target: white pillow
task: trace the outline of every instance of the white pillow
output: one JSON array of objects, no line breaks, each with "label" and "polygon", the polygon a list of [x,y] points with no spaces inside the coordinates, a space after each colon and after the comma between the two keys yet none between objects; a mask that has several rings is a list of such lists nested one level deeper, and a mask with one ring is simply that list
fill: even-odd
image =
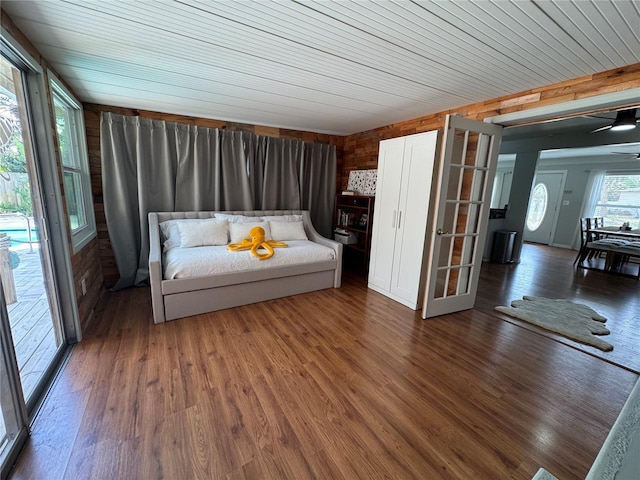
[{"label": "white pillow", "polygon": [[239,243],[246,238],[251,238],[249,233],[252,228],[256,226],[259,226],[263,228],[265,232],[265,240],[271,240],[272,238],[270,230],[270,226],[268,222],[256,222],[252,223],[229,223],[230,243]]},{"label": "white pillow", "polygon": [[261,217],[252,217],[241,215],[228,214],[220,213],[216,213],[215,218],[223,220],[228,220],[229,224],[234,223],[253,223],[261,221]]},{"label": "white pillow", "polygon": [[284,222],[270,222],[270,228],[273,239],[278,241],[297,240],[309,240],[304,229],[304,225],[302,221],[286,221]]},{"label": "white pillow", "polygon": [[180,235],[180,246],[184,248],[214,245],[226,245],[228,240],[227,227],[229,223],[225,220],[220,220],[212,219],[210,220],[203,220],[199,222],[178,222],[178,227]]},{"label": "white pillow", "polygon": [[264,216],[261,218],[265,221],[274,222],[298,222],[303,220],[302,215],[298,214],[291,214],[289,215]]},{"label": "white pillow", "polygon": [[180,234],[178,227],[179,222],[184,222],[188,223],[192,222],[197,223],[202,221],[206,219],[173,219],[158,223],[165,240],[163,244],[163,248],[165,251],[175,247],[179,247],[181,243]]}]

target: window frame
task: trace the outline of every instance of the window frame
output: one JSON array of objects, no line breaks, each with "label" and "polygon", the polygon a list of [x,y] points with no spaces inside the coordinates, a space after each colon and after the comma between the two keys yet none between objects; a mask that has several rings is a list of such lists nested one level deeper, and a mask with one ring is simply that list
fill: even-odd
[{"label": "window frame", "polygon": [[[62,187],[65,197],[65,206],[69,232],[71,239],[73,254],[78,252],[97,236],[97,231],[91,184],[90,170],[83,109],[81,104],[66,87],[50,70],[49,77],[53,123],[60,156],[60,165],[62,176]],[[56,127],[55,96],[67,107],[67,118],[72,117],[73,125],[69,126],[73,143],[71,147],[74,165],[65,165],[60,148],[60,141]],[[82,191],[81,199],[75,199],[82,204],[78,206],[84,210],[85,224],[77,229],[72,229],[71,214],[67,203],[69,198],[64,179],[66,173],[72,173],[80,176],[80,184]]]},{"label": "window frame", "polygon": [[[549,208],[549,191],[546,185],[542,182],[538,182],[533,188],[531,192],[531,197],[529,205],[529,209],[526,216],[525,222],[527,229],[531,232],[535,232],[539,229],[546,219]],[[535,221],[535,224],[532,228],[533,221],[531,217],[532,212],[531,209],[535,204],[534,199],[538,190],[541,191],[544,199],[541,216]]]},{"label": "window frame", "polygon": [[[640,169],[637,170],[610,170],[604,171],[601,184],[599,185],[597,197],[593,205],[593,209],[592,216],[602,217],[603,215],[597,213],[599,206],[606,209],[610,208],[625,209],[635,209],[636,211],[640,211],[640,202],[634,205],[630,204],[613,204],[599,201],[602,195],[603,186],[607,177],[634,176],[640,176]],[[636,228],[640,228],[640,217],[636,217],[635,224],[630,225]]]}]

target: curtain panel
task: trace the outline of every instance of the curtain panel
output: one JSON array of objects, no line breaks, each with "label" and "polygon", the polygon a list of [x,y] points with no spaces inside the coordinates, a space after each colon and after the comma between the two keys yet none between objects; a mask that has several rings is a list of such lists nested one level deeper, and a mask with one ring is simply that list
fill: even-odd
[{"label": "curtain panel", "polygon": [[315,227],[323,236],[330,237],[331,232],[336,173],[336,153],[335,146],[262,136],[240,131],[230,131],[121,115],[103,112],[101,116],[101,142],[103,201],[109,237],[120,277],[114,289],[148,284],[148,259],[149,249],[147,216],[149,212],[160,211],[244,210],[308,209]]},{"label": "curtain panel", "polygon": [[[580,218],[594,217],[596,205],[599,199],[606,172],[605,170],[592,170],[589,175],[585,191],[582,208],[580,214]],[[581,244],[581,231],[579,221],[574,236],[573,249],[579,249]]]}]

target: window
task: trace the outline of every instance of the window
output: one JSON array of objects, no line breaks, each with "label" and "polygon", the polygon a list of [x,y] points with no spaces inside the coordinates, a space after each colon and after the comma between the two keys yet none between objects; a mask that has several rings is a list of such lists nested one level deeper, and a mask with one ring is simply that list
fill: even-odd
[{"label": "window", "polygon": [[[494,179],[490,208],[504,208],[508,205],[513,176],[513,171],[510,169],[501,168],[499,163]],[[499,160],[497,161],[500,163],[504,163]]]},{"label": "window", "polygon": [[546,187],[543,183],[538,183],[534,188],[532,194],[526,221],[527,228],[532,232],[537,230],[543,222],[547,212],[548,198],[548,191]]},{"label": "window", "polygon": [[55,124],[62,165],[64,191],[74,253],[78,251],[96,235],[96,230],[91,191],[89,168],[82,109],[80,105],[62,85],[57,83],[51,76],[51,89],[55,118]]},{"label": "window", "polygon": [[607,172],[604,177],[597,197],[593,217],[604,217],[604,224],[610,226],[620,226],[627,222],[631,228],[640,228],[640,172],[620,173],[611,173]]}]

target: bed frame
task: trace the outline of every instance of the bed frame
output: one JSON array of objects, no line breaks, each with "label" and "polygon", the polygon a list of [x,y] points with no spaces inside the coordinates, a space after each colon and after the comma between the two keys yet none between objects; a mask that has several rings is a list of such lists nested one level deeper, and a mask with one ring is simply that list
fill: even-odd
[{"label": "bed frame", "polygon": [[[273,299],[329,288],[339,288],[341,284],[342,264],[342,244],[321,236],[312,225],[309,212],[300,210],[261,211],[177,212],[153,212],[148,215],[150,244],[149,267],[154,323],[160,323],[170,320]],[[335,259],[298,265],[271,268],[257,271],[232,273],[179,279],[164,280],[162,262],[162,237],[159,226],[161,222],[173,219],[212,218],[215,213],[235,214],[254,217],[297,214],[302,216],[306,233],[309,240],[335,250]]]}]

